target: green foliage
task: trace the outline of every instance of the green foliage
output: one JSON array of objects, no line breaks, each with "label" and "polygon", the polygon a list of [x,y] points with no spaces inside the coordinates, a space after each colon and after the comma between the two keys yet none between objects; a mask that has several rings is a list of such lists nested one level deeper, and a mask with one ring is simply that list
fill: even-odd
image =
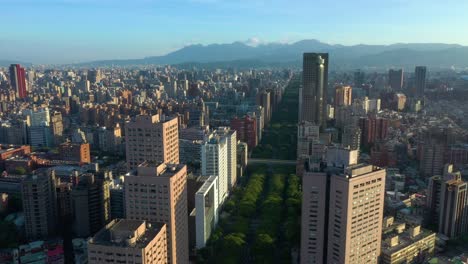
[{"label": "green foliage", "polygon": [[25,175],[27,172],[27,170],[25,168],[21,167],[16,167],[15,170],[15,174],[21,175]]}]

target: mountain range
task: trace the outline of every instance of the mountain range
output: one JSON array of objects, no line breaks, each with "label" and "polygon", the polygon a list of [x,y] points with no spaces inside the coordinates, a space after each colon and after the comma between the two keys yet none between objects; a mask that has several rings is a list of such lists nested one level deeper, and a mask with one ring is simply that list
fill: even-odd
[{"label": "mountain range", "polygon": [[468,47],[456,44],[428,43],[401,43],[389,45],[367,45],[363,44],[350,46],[335,44],[329,44],[315,40],[302,40],[291,44],[273,43],[259,45],[255,47],[241,42],[236,42],[228,44],[190,45],[165,55],[148,57],[140,59],[114,60],[104,60],[74,64],[74,66],[93,67],[143,65],[164,65],[168,64],[201,65],[217,67],[232,66],[240,68],[277,66],[300,66],[303,52],[328,52],[330,56],[330,68],[335,70],[344,69],[383,69],[391,67],[403,67],[409,69],[417,65],[424,65],[430,68],[449,68],[454,67],[461,68],[468,67]]}]

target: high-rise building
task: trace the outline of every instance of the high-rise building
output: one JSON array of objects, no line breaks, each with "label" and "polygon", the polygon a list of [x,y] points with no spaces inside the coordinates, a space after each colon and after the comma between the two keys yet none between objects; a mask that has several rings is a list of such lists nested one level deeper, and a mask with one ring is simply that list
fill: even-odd
[{"label": "high-rise building", "polygon": [[99,179],[90,173],[81,175],[79,181],[78,185],[73,188],[71,192],[71,197],[73,212],[73,225],[76,236],[81,237],[87,237],[94,234],[98,231],[110,221],[110,195],[109,190],[110,180],[106,179]]},{"label": "high-rise building", "polygon": [[389,72],[389,85],[393,91],[401,91],[403,87],[403,78],[404,80],[403,73],[403,69],[396,70],[392,69],[390,69]]},{"label": "high-rise building", "polygon": [[126,143],[126,154],[127,166],[129,170],[136,168],[140,164],[146,161],[158,163],[166,163],[179,164],[179,152],[178,119],[174,118],[162,121],[158,115],[149,116],[141,115],[136,117],[133,121],[126,123],[125,131]]},{"label": "high-rise building", "polygon": [[167,226],[162,223],[154,223],[143,220],[137,220],[115,219],[103,228],[94,236],[88,240],[88,264],[108,263],[112,262],[119,263],[162,264],[168,263],[167,258]]},{"label": "high-rise building", "polygon": [[129,173],[125,177],[126,218],[131,219],[165,223],[167,227],[168,259],[168,263],[188,263],[188,224],[187,201],[187,168],[185,165],[163,164],[159,164],[145,162]]},{"label": "high-rise building", "polygon": [[227,147],[227,175],[228,189],[231,190],[236,185],[237,181],[237,168],[236,170],[237,164],[237,131],[233,130],[228,127],[219,127],[215,132],[218,136],[226,139]]},{"label": "high-rise building", "polygon": [[210,176],[195,194],[195,199],[196,213],[195,217],[196,227],[196,248],[200,249],[201,248],[205,247],[206,243],[210,237],[216,226],[218,221],[218,207],[219,207],[217,182],[219,178],[216,176]]},{"label": "high-rise building", "polygon": [[328,53],[304,53],[303,58],[303,83],[299,93],[299,121],[307,121],[312,122],[324,128],[326,124],[327,100],[328,74]]},{"label": "high-rise building", "polygon": [[381,118],[376,116],[368,116],[359,120],[360,130],[361,128],[362,134],[361,141],[363,145],[368,146],[373,144],[377,141],[384,140],[386,139],[388,134],[389,120],[385,118]]},{"label": "high-rise building", "polygon": [[335,87],[335,99],[334,104],[335,102],[335,107],[342,106],[350,106],[352,103],[352,88],[351,86],[339,85]]},{"label": "high-rise building", "polygon": [[426,70],[427,70],[425,66],[416,66],[415,71],[415,83],[416,93],[417,97],[423,97],[426,87]]},{"label": "high-rise building", "polygon": [[460,172],[453,172],[453,167],[450,165],[445,166],[444,176],[444,180],[441,185],[439,206],[440,208],[438,225],[439,223],[439,233],[443,234],[450,238],[454,238],[459,236],[468,232],[468,183],[462,180]]},{"label": "high-rise building", "polygon": [[365,73],[363,71],[359,70],[354,73],[354,86],[359,88],[362,87],[365,81]]},{"label": "high-rise building", "polygon": [[256,147],[258,143],[257,131],[257,119],[248,115],[247,115],[243,118],[237,118],[237,117],[231,120],[230,124],[230,128],[236,131],[237,136],[237,140],[239,140],[247,143],[249,148],[252,149]]},{"label": "high-rise building", "polygon": [[303,177],[302,217],[301,230],[301,263],[378,263],[381,250],[381,242],[385,186],[385,170],[371,165],[358,164],[343,169],[320,166],[305,173]]},{"label": "high-rise building", "polygon": [[359,150],[361,142],[361,137],[362,133],[360,128],[356,126],[352,125],[349,125],[344,127],[342,135],[342,144],[344,147],[348,147],[353,150]]},{"label": "high-rise building", "polygon": [[462,180],[461,173],[453,170],[453,165],[447,163],[444,167],[443,175],[437,175],[429,178],[428,192],[426,204],[429,210],[431,223],[436,224],[438,227],[439,233],[443,234],[450,238],[458,237],[460,235],[468,232],[468,209],[467,205],[468,201],[467,190],[468,186],[466,182]]},{"label": "high-rise building", "polygon": [[228,167],[228,145],[227,138],[214,135],[212,135],[209,140],[202,145],[202,167],[202,175],[207,176],[218,176],[217,186],[218,190],[218,202],[223,203],[228,195],[229,190]]},{"label": "high-rise building", "polygon": [[265,124],[268,125],[271,119],[272,115],[271,95],[271,93],[267,91],[260,92],[262,93],[257,94],[257,105],[262,106],[264,110],[265,114]]},{"label": "high-rise building", "polygon": [[26,83],[25,72],[24,68],[22,68],[20,64],[12,64],[9,69],[10,73],[10,83],[13,89],[15,90],[17,99],[18,98],[25,98],[27,95],[27,88]]},{"label": "high-rise building", "polygon": [[44,239],[56,232],[57,211],[56,196],[56,183],[55,173],[53,170],[45,169],[35,170],[34,174],[30,175],[23,179],[21,186],[21,192],[25,222],[26,237],[31,240],[38,239]]}]

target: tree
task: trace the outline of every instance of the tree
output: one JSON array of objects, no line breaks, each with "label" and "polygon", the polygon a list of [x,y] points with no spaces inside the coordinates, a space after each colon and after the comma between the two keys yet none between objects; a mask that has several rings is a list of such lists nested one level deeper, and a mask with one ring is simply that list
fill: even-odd
[{"label": "tree", "polygon": [[15,169],[15,173],[19,175],[25,175],[27,172],[25,168],[21,167],[16,167]]}]

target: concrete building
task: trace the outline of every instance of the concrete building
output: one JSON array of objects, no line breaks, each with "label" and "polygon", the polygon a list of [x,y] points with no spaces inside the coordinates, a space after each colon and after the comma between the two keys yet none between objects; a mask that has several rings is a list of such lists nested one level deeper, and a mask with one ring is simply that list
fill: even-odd
[{"label": "concrete building", "polygon": [[202,175],[207,176],[218,176],[218,201],[222,204],[228,196],[229,190],[228,161],[228,143],[226,137],[220,137],[216,135],[212,135],[210,139],[202,145],[202,167]]},{"label": "concrete building", "polygon": [[429,257],[433,255],[435,248],[436,234],[433,232],[422,228],[418,225],[414,226],[409,226],[405,223],[394,222],[394,217],[388,217],[384,219],[382,243],[382,254],[380,263],[385,264],[416,263],[421,263]]},{"label": "concrete building", "polygon": [[350,125],[344,127],[342,135],[342,144],[344,147],[348,147],[353,150],[358,150],[360,149],[362,132],[360,128],[356,126]]},{"label": "concrete building", "polygon": [[212,232],[215,228],[218,222],[218,208],[219,204],[218,197],[218,176],[210,176],[205,182],[195,195],[196,217],[195,215],[196,237],[196,248],[199,249],[205,247],[206,243],[210,237]]},{"label": "concrete building", "polygon": [[415,69],[415,84],[416,96],[420,98],[424,96],[424,94],[426,87],[426,74],[427,68],[424,66],[416,66]]},{"label": "concrete building", "polygon": [[44,239],[55,233],[56,229],[57,210],[56,181],[54,170],[42,169],[34,172],[35,173],[24,178],[21,184],[21,194],[25,221],[26,237],[31,240],[38,239]]},{"label": "concrete building", "polygon": [[217,136],[221,137],[226,138],[227,148],[227,171],[228,191],[234,188],[237,182],[237,132],[234,130],[232,130],[228,127],[219,127],[215,132]]},{"label": "concrete building", "polygon": [[368,116],[370,117],[360,118],[359,123],[360,128],[362,132],[361,143],[366,146],[369,146],[373,144],[377,141],[384,140],[387,138],[388,134],[389,120],[387,119],[374,116]]},{"label": "concrete building", "polygon": [[303,85],[299,92],[299,121],[306,121],[314,123],[324,128],[326,124],[326,110],[328,78],[328,53],[304,53],[303,58]]},{"label": "concrete building", "polygon": [[152,264],[164,264],[169,263],[167,259],[167,226],[162,223],[154,223],[143,220],[135,220],[115,219],[98,232],[97,234],[88,240],[88,264],[109,263],[129,263]]},{"label": "concrete building", "polygon": [[90,147],[89,143],[78,144],[78,143],[65,142],[65,143],[60,144],[58,148],[60,157],[64,160],[70,161],[74,161],[82,163],[91,163]]},{"label": "concrete building", "polygon": [[392,69],[390,69],[389,72],[389,85],[393,91],[401,91],[403,87],[403,69],[396,70]]},{"label": "concrete building", "polygon": [[88,173],[80,176],[78,185],[73,188],[71,192],[71,197],[73,213],[73,228],[77,237],[82,237],[84,238],[94,234],[98,231],[110,221],[110,193],[109,191],[110,179],[99,179],[94,174]]},{"label": "concrete building", "polygon": [[303,121],[298,124],[297,148],[297,158],[300,159],[306,158],[312,155],[312,143],[319,141],[319,125],[315,125],[314,123],[307,121]]},{"label": "concrete building", "polygon": [[407,97],[402,93],[396,93],[394,98],[396,105],[396,111],[401,111],[405,109],[406,105]]},{"label": "concrete building", "polygon": [[257,138],[258,128],[257,119],[248,115],[247,115],[243,117],[245,118],[237,118],[237,117],[231,120],[230,124],[230,128],[236,131],[237,133],[237,140],[239,140],[248,144],[249,149],[252,149],[256,147],[258,143],[258,136]]},{"label": "concrete building", "polygon": [[11,64],[9,68],[10,76],[10,84],[15,92],[16,97],[21,99],[26,97],[27,95],[27,87],[26,82],[25,69],[19,64]]},{"label": "concrete building", "polygon": [[126,217],[130,219],[165,223],[167,225],[168,263],[188,263],[188,223],[187,200],[187,168],[185,165],[159,164],[145,162],[129,173],[125,177]]},{"label": "concrete building", "polygon": [[126,143],[126,154],[127,166],[129,170],[136,168],[140,164],[145,161],[160,163],[168,163],[179,164],[178,119],[174,118],[166,120],[162,120],[159,115],[147,116],[141,115],[136,117],[133,121],[126,123],[125,131]]},{"label": "concrete building", "polygon": [[304,173],[303,180],[302,219],[301,224],[301,264],[312,263],[378,263],[381,250],[381,241],[385,188],[385,170],[371,165],[358,164],[344,169],[317,166]]},{"label": "concrete building", "polygon": [[335,103],[335,108],[339,106],[350,106],[352,103],[352,88],[351,86],[339,85],[335,87],[335,98],[334,105]]}]

